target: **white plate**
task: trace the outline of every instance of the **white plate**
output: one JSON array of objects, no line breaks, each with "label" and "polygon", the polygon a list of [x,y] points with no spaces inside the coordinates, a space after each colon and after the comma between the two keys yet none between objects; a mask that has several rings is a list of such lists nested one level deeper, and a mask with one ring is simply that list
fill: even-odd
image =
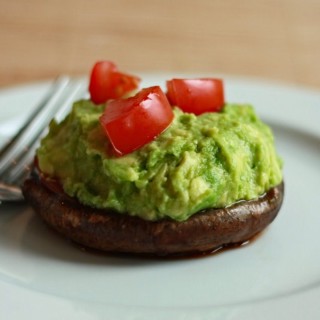
[{"label": "white plate", "polygon": [[[286,186],[285,202],[278,217],[267,230],[251,244],[241,248],[202,258],[171,260],[151,260],[128,257],[115,257],[85,251],[70,243],[50,230],[38,219],[27,205],[0,206],[0,319],[7,319],[170,319],[315,319],[320,317],[320,308],[318,302],[320,295],[320,240],[318,234],[320,223],[319,194],[320,168],[320,93],[309,90],[239,78],[226,78],[226,88],[228,101],[253,103],[261,117],[273,127],[278,150],[285,162],[284,170]],[[0,90],[0,137],[3,141],[14,132],[13,127],[19,124],[48,88],[48,82],[9,89]],[[171,75],[149,76],[143,85],[163,84]]]}]

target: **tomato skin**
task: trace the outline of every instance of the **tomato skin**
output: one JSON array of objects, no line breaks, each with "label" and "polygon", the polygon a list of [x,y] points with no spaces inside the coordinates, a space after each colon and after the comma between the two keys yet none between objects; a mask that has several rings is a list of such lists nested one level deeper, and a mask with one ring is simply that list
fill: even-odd
[{"label": "tomato skin", "polygon": [[109,61],[98,61],[94,66],[91,72],[89,85],[89,89],[91,100],[96,104],[106,103],[105,102],[110,99],[114,99],[122,97],[125,93],[129,92],[137,88],[139,84],[140,80],[138,77],[133,76],[119,72],[116,66],[113,62]]},{"label": "tomato skin", "polygon": [[206,112],[217,112],[221,110],[224,105],[224,91],[222,79],[204,78],[200,78],[198,79],[173,79],[167,82],[167,97],[172,105],[176,105],[185,112],[192,113],[199,115]]},{"label": "tomato skin", "polygon": [[110,101],[107,106],[103,114],[100,118],[100,122],[105,133],[109,139],[114,149],[116,155],[119,156],[130,153],[155,139],[161,133],[169,126],[173,119],[174,115],[172,109],[166,96],[158,85],[150,88],[143,89],[133,97],[126,99],[121,99]]}]

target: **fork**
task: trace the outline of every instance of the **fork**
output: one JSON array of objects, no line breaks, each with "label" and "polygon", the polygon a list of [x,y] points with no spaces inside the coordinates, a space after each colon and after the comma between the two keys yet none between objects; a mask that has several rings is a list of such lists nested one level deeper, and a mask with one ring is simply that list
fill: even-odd
[{"label": "fork", "polygon": [[80,80],[72,80],[68,77],[64,76],[57,79],[43,99],[30,115],[22,127],[14,136],[0,151],[0,206],[2,202],[15,202],[24,200],[21,189],[21,185],[32,169],[34,155],[39,143],[40,138],[46,133],[48,125],[53,117],[59,122],[65,117],[73,101],[85,97],[85,83]]}]

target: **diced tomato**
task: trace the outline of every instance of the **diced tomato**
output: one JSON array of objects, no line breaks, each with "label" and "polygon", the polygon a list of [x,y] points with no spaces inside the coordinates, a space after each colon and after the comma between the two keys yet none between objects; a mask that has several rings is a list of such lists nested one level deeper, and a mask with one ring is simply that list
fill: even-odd
[{"label": "diced tomato", "polygon": [[197,115],[207,112],[217,112],[221,110],[224,105],[224,92],[222,79],[202,78],[200,79],[173,79],[167,82],[167,96],[171,104],[172,105],[176,105],[184,111],[189,113],[193,113]]},{"label": "diced tomato", "polygon": [[126,93],[130,92],[138,87],[140,80],[138,77],[126,74],[119,72],[116,66],[113,62],[109,61],[100,61],[95,64],[91,72],[89,87],[90,96],[92,101],[96,104],[100,104],[105,102],[110,99],[114,99],[122,97]]},{"label": "diced tomato", "polygon": [[143,89],[133,97],[126,99],[119,99],[111,101],[107,104],[106,108],[103,114],[100,118],[100,122],[117,155],[123,155],[131,152],[152,141],[170,125],[174,117],[172,109],[166,96],[158,85],[150,88]]}]

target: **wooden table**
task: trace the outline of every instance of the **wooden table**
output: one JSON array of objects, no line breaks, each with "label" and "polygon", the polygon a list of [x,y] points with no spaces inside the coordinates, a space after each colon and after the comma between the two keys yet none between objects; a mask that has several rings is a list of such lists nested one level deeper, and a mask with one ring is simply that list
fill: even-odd
[{"label": "wooden table", "polygon": [[179,72],[216,73],[251,76],[310,86],[320,89],[320,0],[314,0],[187,0],[164,0],[160,1],[132,0],[53,0],[49,1],[37,0],[1,0],[0,5],[0,88],[22,83],[42,80],[55,77],[59,74],[82,75],[88,73],[95,60],[106,59],[115,61],[123,71],[136,72],[175,71]]}]

